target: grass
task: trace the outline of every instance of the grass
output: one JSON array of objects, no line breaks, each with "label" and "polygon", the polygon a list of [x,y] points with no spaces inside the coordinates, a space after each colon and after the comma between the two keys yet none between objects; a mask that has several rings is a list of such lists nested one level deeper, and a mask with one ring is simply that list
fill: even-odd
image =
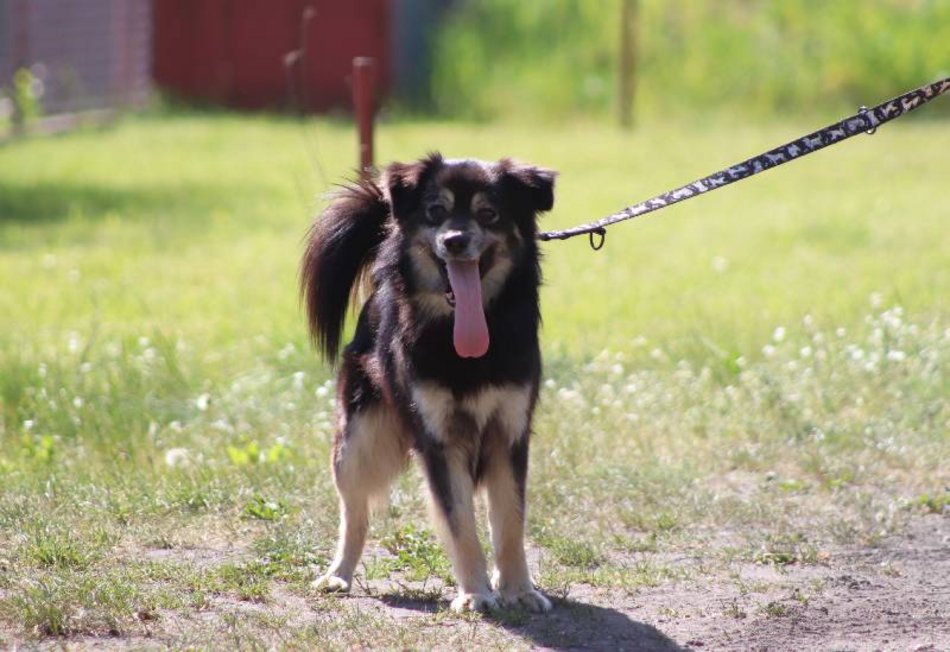
[{"label": "grass", "polygon": [[[636,0],[636,113],[641,118],[714,111],[760,117],[819,110],[838,113],[873,104],[948,74],[946,42],[950,37],[950,5],[944,2],[908,2],[893,0],[827,4],[816,0],[694,0],[688,3],[671,3],[660,0]],[[452,6],[444,27],[435,34],[431,104],[448,115],[481,118],[509,118],[514,115],[542,120],[573,115],[612,115],[615,106],[622,16],[621,2],[595,3],[582,0],[551,0],[529,3],[506,0],[485,0]]]},{"label": "grass", "polygon": [[[299,124],[274,117],[176,113],[130,117],[110,129],[11,142],[0,149],[0,379],[0,643],[107,636],[140,645],[149,635],[172,647],[220,645],[338,647],[525,646],[523,613],[492,620],[451,616],[443,608],[453,591],[444,555],[430,533],[416,473],[406,475],[375,519],[360,583],[384,604],[420,604],[439,632],[339,598],[311,595],[307,584],[333,553],[337,508],[327,466],[333,399],[331,372],[308,348],[294,282],[303,233],[328,184],[346,174],[355,150],[350,127],[328,120]],[[721,192],[611,230],[605,250],[594,254],[582,240],[545,245],[544,332],[546,372],[532,461],[529,531],[539,581],[567,610],[581,586],[631,595],[657,585],[703,581],[740,562],[775,566],[825,563],[839,546],[872,546],[915,515],[947,511],[948,317],[950,235],[942,202],[947,126],[936,122],[901,123]],[[539,134],[519,126],[434,123],[383,123],[378,147],[382,160],[413,158],[436,146],[450,155],[493,157],[510,154],[560,169],[558,208],[542,220],[551,228],[591,219],[784,141],[815,124],[717,125],[658,121],[630,134],[587,123]],[[732,618],[787,616],[791,607],[777,602],[748,615],[733,601],[722,608]]]}]

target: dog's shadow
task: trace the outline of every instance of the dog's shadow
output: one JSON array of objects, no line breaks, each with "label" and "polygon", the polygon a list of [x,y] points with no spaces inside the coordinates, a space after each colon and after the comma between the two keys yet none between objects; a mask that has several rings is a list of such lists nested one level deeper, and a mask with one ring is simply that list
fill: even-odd
[{"label": "dog's shadow", "polygon": [[[669,652],[686,650],[653,626],[633,620],[618,610],[566,599],[554,601],[554,608],[550,613],[543,615],[528,614],[520,611],[506,611],[486,616],[486,622],[493,623],[522,638],[529,640],[534,646],[556,650],[638,650],[646,652]],[[380,600],[390,607],[432,613],[448,608],[448,603],[440,599],[421,599],[392,594],[379,596]]]}]

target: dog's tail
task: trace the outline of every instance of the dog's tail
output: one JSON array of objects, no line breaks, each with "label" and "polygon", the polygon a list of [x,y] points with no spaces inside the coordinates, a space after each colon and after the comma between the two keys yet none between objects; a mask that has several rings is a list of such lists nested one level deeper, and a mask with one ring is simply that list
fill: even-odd
[{"label": "dog's tail", "polygon": [[310,228],[300,271],[300,296],[305,303],[311,338],[328,360],[333,361],[338,351],[348,305],[356,286],[374,260],[385,235],[389,207],[379,186],[373,180],[360,180],[342,188],[323,213]]}]

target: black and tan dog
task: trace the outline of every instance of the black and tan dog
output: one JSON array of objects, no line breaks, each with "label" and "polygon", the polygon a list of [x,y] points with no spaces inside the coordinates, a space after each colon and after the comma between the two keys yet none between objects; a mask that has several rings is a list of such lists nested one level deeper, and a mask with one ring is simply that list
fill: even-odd
[{"label": "black and tan dog", "polygon": [[[326,575],[314,584],[325,590],[348,591],[367,533],[370,499],[384,494],[413,454],[421,463],[430,490],[433,516],[451,559],[460,591],[452,605],[455,610],[489,610],[501,603],[540,612],[550,610],[551,602],[533,587],[524,552],[525,490],[532,417],[542,368],[538,341],[540,268],[536,237],[536,213],[552,208],[555,172],[506,160],[493,163],[471,160],[447,160],[435,154],[412,164],[391,163],[377,180],[359,182],[342,190],[312,227],[302,265],[301,284],[313,337],[330,360],[337,354],[347,307],[364,274],[369,274],[371,293],[362,308],[352,342],[344,348],[338,379],[338,421],[331,462],[342,509],[338,552]],[[483,489],[487,499],[495,569],[491,583],[477,535],[473,501],[476,489]]]}]

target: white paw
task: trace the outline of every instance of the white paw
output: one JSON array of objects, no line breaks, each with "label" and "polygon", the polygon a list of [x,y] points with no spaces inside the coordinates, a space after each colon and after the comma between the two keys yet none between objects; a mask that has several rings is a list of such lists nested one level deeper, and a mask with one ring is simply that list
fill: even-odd
[{"label": "white paw", "polygon": [[500,593],[500,601],[503,606],[510,608],[515,608],[519,607],[533,613],[544,613],[552,610],[552,604],[548,598],[538,591],[533,588],[528,588],[518,591],[512,591],[508,592],[504,591]]},{"label": "white paw", "polygon": [[451,607],[454,612],[461,613],[474,611],[485,612],[496,611],[498,608],[498,603],[493,595],[486,593],[461,593],[451,602]]},{"label": "white paw", "polygon": [[311,583],[312,589],[327,593],[332,593],[336,592],[345,593],[350,591],[351,586],[350,582],[340,577],[331,574],[327,574]]}]

